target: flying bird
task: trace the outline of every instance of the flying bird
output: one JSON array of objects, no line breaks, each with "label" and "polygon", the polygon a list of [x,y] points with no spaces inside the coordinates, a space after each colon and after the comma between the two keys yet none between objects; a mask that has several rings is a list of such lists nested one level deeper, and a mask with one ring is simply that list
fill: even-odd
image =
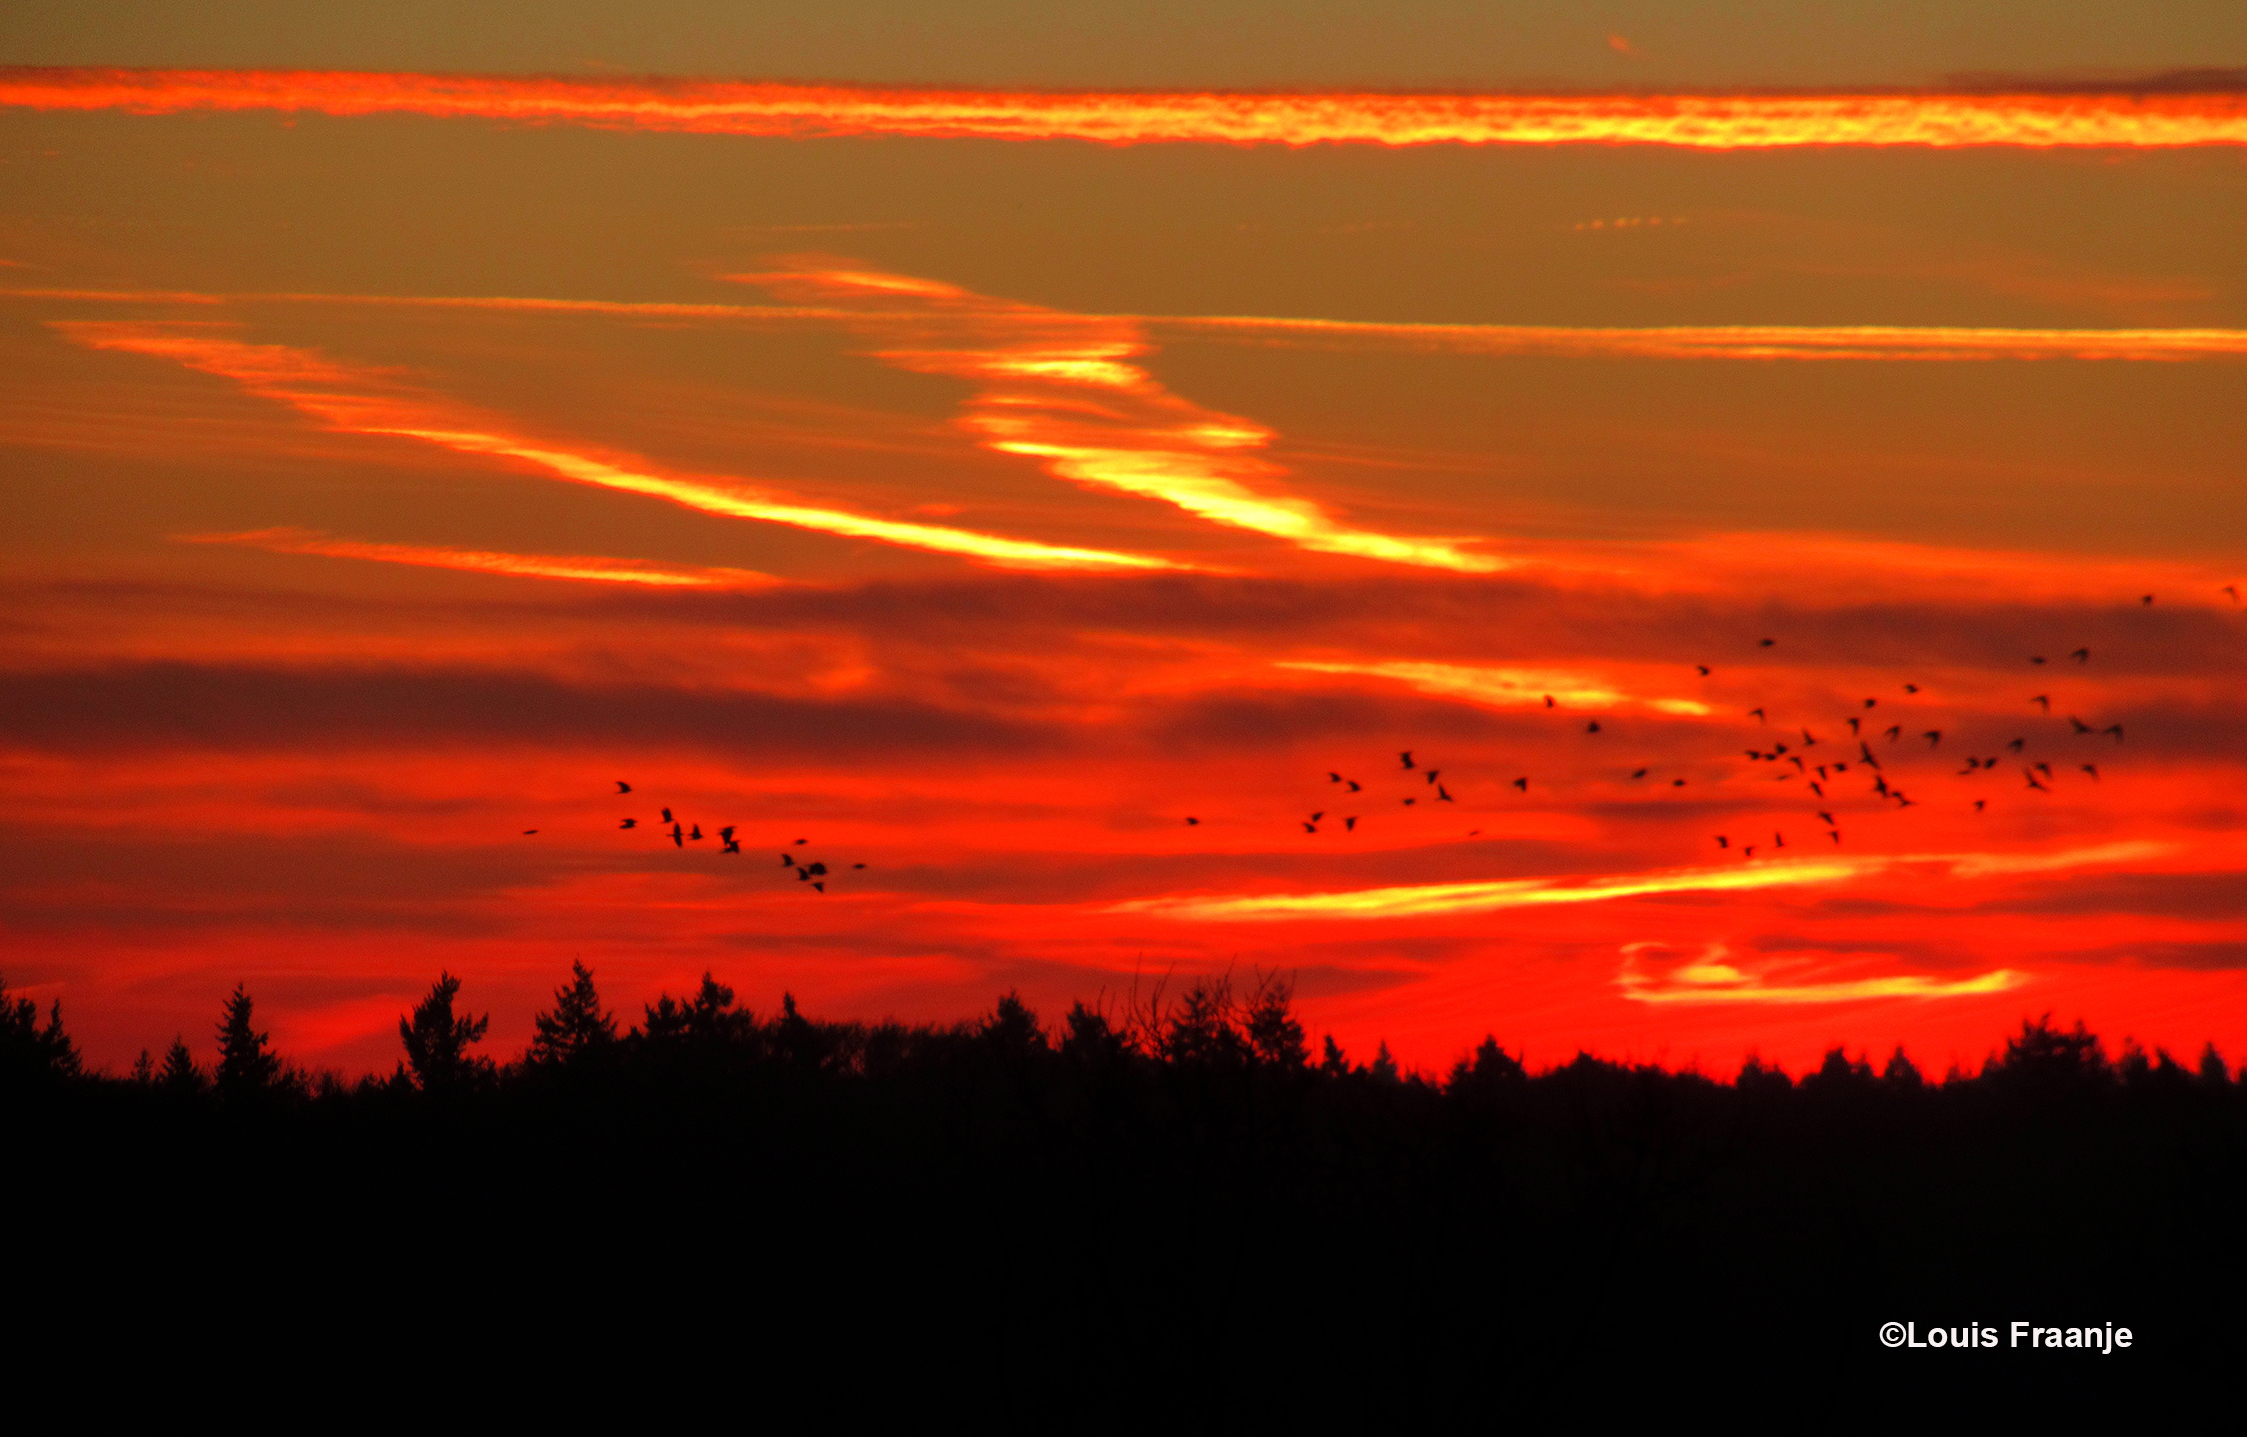
[{"label": "flying bird", "polygon": [[2050,713],[2050,700],[2049,695],[2040,694],[2032,697],[2030,701],[2038,704],[2046,714]]},{"label": "flying bird", "polygon": [[1867,697],[1863,702],[1863,707],[1868,710],[1877,706],[1877,699],[1872,697]]},{"label": "flying bird", "polygon": [[1549,709],[1556,707],[1555,700],[1549,695],[1543,697],[1543,706]]},{"label": "flying bird", "polygon": [[784,851],[780,856],[781,866],[790,867],[795,866],[795,861],[790,853]]},{"label": "flying bird", "polygon": [[1306,821],[1301,824],[1306,833],[1315,834],[1319,831],[1313,823]]},{"label": "flying bird", "polygon": [[1837,828],[1829,831],[1828,835],[1831,840],[1838,846],[1841,836]]},{"label": "flying bird", "polygon": [[633,817],[627,817],[622,819],[619,826],[620,830],[629,830],[637,827],[637,819]]},{"label": "flying bird", "polygon": [[[1700,676],[1706,677],[1710,675],[1712,671],[1709,666],[1702,664],[1696,664],[1696,668]],[[2236,599],[2236,592],[2234,592]]]},{"label": "flying bird", "polygon": [[2017,737],[2007,742],[2006,747],[2009,751],[2016,753],[2021,752],[2025,744],[2025,739]]},{"label": "flying bird", "polygon": [[797,846],[802,846],[808,844],[808,839],[800,837],[793,842]]},{"label": "flying bird", "polygon": [[1973,807],[1977,814],[1985,810],[1986,800],[1978,799],[1973,801]]},{"label": "flying bird", "polygon": [[1892,726],[1884,731],[1884,736],[1892,742],[1899,739],[1902,731],[1900,724]]},{"label": "flying bird", "polygon": [[2032,656],[2030,662],[2034,665],[2042,665],[2046,663],[2046,659],[2042,656]]},{"label": "flying bird", "polygon": [[1825,796],[1823,788],[1820,782],[1813,780],[1807,786],[1817,795],[1822,798]]},{"label": "flying bird", "polygon": [[1601,727],[1597,720],[1588,721],[1586,732],[1590,734],[1595,734],[1601,732]]},{"label": "flying bird", "polygon": [[1806,728],[1801,730],[1803,739],[1804,747],[1815,745],[1817,741],[1815,737]]},{"label": "flying bird", "polygon": [[733,842],[737,827],[733,825],[728,825],[716,830],[717,836],[722,840],[729,843]]},{"label": "flying bird", "polygon": [[1924,731],[1921,736],[1929,741],[1931,749],[1939,746],[1943,731],[1937,730]]},{"label": "flying bird", "polygon": [[1344,820],[1346,832],[1354,831],[1355,824],[1358,821],[1356,816],[1346,816]]},{"label": "flying bird", "polygon": [[2141,602],[2145,605],[2151,605],[2154,601],[2154,595],[2149,593],[2141,596]]},{"label": "flying bird", "polygon": [[1727,836],[1720,834],[1713,837],[1721,849],[1729,849],[1729,844]]},{"label": "flying bird", "polygon": [[2222,587],[2221,591],[2227,594],[2235,604],[2240,603],[2240,596],[2237,587],[2232,585],[2226,585]]},{"label": "flying bird", "polygon": [[855,870],[863,870],[868,866],[862,862],[857,862],[852,865]]},{"label": "flying bird", "polygon": [[1411,751],[1403,751],[1399,754],[1402,768],[1409,771],[1415,767]]},{"label": "flying bird", "polygon": [[1424,778],[1426,783],[1430,785],[1435,785],[1440,775],[1440,769],[1429,769],[1424,771]]},{"label": "flying bird", "polygon": [[2086,763],[2079,766],[2080,770],[2094,779],[2094,781],[2098,781],[2100,776],[2097,766],[2091,763]]},{"label": "flying bird", "polygon": [[1439,801],[1448,802],[1456,802],[1445,788],[1439,784],[1438,787],[1437,797]]},{"label": "flying bird", "polygon": [[1861,734],[1860,720],[1856,717],[1852,717],[1847,720],[1851,732],[1853,736],[1857,736]]},{"label": "flying bird", "polygon": [[698,823],[692,827],[688,835],[689,839],[696,841],[701,841],[703,837]]},{"label": "flying bird", "polygon": [[1769,648],[1775,645],[1775,639],[1767,637],[1759,640],[1759,647]]},{"label": "flying bird", "polygon": [[[1679,778],[1672,780],[1672,787],[1678,787],[1686,786],[1686,780]],[[1526,790],[1526,783],[1524,782],[1521,786]]]},{"label": "flying bird", "polygon": [[2068,715],[2067,720],[2071,725],[2074,733],[2078,735],[2087,735],[2095,733],[2094,728],[2073,715]]},{"label": "flying bird", "polygon": [[[1527,777],[1518,777],[1512,781],[1512,785],[1522,792],[1526,794],[1529,784]],[[1682,785],[1683,780],[1676,780],[1677,784]]]},{"label": "flying bird", "polygon": [[522,836],[531,836],[537,834],[540,830],[535,829],[522,830]]},{"label": "flying bird", "polygon": [[2070,656],[2080,664],[2087,664],[2090,653],[2087,647],[2073,651]]},{"label": "flying bird", "polygon": [[1909,694],[1916,694],[1920,691],[1916,684],[1908,683],[1903,685],[1903,691]]},{"label": "flying bird", "polygon": [[670,824],[674,822],[672,811],[667,807],[661,809],[661,821],[666,824]]},{"label": "flying bird", "polygon": [[1783,833],[1774,832],[1774,847],[1784,848],[1785,844]]},{"label": "flying bird", "polygon": [[2044,792],[2050,792],[2043,783],[2039,782],[2033,770],[2024,768],[2023,773],[2029,788]]},{"label": "flying bird", "polygon": [[1356,780],[1346,780],[1346,790],[1353,793],[1361,791],[1361,786]]},{"label": "flying bird", "polygon": [[620,795],[633,791],[631,786],[627,781],[617,780],[617,791]]},{"label": "flying bird", "polygon": [[1757,717],[1760,723],[1767,723],[1767,717],[1764,709],[1760,707],[1748,711],[1748,715]]},{"label": "flying bird", "polygon": [[676,847],[683,848],[683,835],[680,827],[675,821],[670,831],[670,835]]},{"label": "flying bird", "polygon": [[824,881],[817,881],[812,885],[817,892],[824,893]]},{"label": "flying bird", "polygon": [[1342,776],[1337,772],[1330,771],[1329,776],[1329,783],[1339,783],[1343,781]]},{"label": "flying bird", "polygon": [[1325,815],[1324,811],[1318,811],[1310,815],[1310,820],[1315,823],[1323,820]]},{"label": "flying bird", "polygon": [[1818,811],[1817,816],[1830,827],[1837,826],[1835,821],[1830,813],[1825,811]]},{"label": "flying bird", "polygon": [[1200,821],[1198,817],[1190,816],[1186,816],[1184,822],[1190,826],[1198,826]]},{"label": "flying bird", "polygon": [[738,855],[742,851],[738,840],[729,838],[724,841],[724,845],[721,851],[722,854]]},{"label": "flying bird", "polygon": [[1630,775],[1633,780],[1643,779],[1650,771],[1646,768],[1642,767],[1636,770]]},{"label": "flying bird", "polygon": [[2103,734],[2112,734],[2119,743],[2124,738],[2123,727],[2119,722],[2099,731]]}]

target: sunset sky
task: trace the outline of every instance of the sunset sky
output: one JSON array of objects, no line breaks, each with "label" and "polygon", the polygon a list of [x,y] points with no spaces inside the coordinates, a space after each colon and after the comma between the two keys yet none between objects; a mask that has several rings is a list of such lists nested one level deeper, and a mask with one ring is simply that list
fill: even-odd
[{"label": "sunset sky", "polygon": [[2247,1055],[2247,120],[2247,10],[2202,4],[1834,5],[1791,20],[1747,4],[1069,5],[511,5],[157,6],[115,1],[0,18],[0,818],[0,972],[114,1068],[182,1033],[205,1059],[221,997],[245,981],[286,1054],[309,1067],[389,1068],[400,1013],[447,968],[508,1053],[576,958],[624,1013],[711,970],[755,1009],[950,1021],[1015,988],[1044,1013],[1214,972],[1291,974],[1311,1030],[1432,1070],[1489,1033],[1541,1064],[1579,1051],[1729,1072],[1751,1050],[1798,1069],[1831,1044],[1971,1066],[2034,1013],[2180,1051]]}]

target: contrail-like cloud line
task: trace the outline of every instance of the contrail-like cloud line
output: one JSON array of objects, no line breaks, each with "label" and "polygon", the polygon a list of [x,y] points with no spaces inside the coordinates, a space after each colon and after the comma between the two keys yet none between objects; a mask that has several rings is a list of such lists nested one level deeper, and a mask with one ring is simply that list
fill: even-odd
[{"label": "contrail-like cloud line", "polygon": [[1152,556],[1051,545],[935,525],[896,521],[793,502],[739,483],[655,473],[645,462],[587,453],[470,424],[479,422],[428,399],[404,395],[379,372],[358,370],[288,346],[254,344],[161,326],[88,322],[56,324],[55,328],[88,347],[145,354],[232,380],[251,393],[289,405],[341,432],[409,437],[460,452],[517,460],[572,482],[657,498],[711,514],[767,522],[966,557],[999,567],[1106,572],[1174,570],[1190,567]]},{"label": "contrail-like cloud line", "polygon": [[660,588],[743,589],[770,587],[785,582],[772,576],[739,568],[686,566],[610,556],[542,555],[367,542],[335,538],[306,530],[287,527],[237,533],[175,536],[175,542],[248,547],[270,552],[340,558],[521,577],[635,585]]},{"label": "contrail-like cloud line", "polygon": [[[1086,314],[1081,319],[1128,322],[1171,334],[1285,345],[1358,347],[1476,355],[1695,360],[1914,361],[2074,360],[2183,361],[2247,357],[2247,329],[2203,327],[2102,329],[1959,326],[1765,325],[1632,327],[1581,327],[1337,320],[1313,317]],[[211,306],[285,304],[558,314],[624,319],[691,320],[760,325],[916,320],[922,312],[811,306],[574,299],[524,296],[434,296],[299,292],[219,292],[6,287],[0,296],[70,302]]]},{"label": "contrail-like cloud line", "polygon": [[1496,911],[1509,908],[1588,903],[1624,898],[1695,892],[1720,892],[1835,883],[1906,867],[1920,867],[1942,876],[1966,878],[2047,872],[2132,862],[2164,854],[2170,845],[2152,842],[2128,842],[2048,854],[1961,854],[1822,859],[1676,870],[1575,880],[1527,879],[1389,887],[1330,893],[1169,897],[1126,901],[1107,911],[1203,921],[1278,921],[1312,919],[1384,919]]},{"label": "contrail-like cloud line", "polygon": [[898,136],[1145,143],[1467,145],[1650,144],[1716,149],[1833,145],[2164,147],[2247,143],[2247,97],[2233,92],[1598,95],[1018,91],[742,82],[304,71],[9,67],[0,71],[0,104],[48,110],[117,110],[141,114],[222,111],[310,112],[338,116],[399,114],[627,129],[781,137]]}]

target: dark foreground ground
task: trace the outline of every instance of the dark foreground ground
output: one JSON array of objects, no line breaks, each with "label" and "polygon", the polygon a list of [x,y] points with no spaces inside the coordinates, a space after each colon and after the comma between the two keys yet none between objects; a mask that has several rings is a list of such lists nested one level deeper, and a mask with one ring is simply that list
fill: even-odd
[{"label": "dark foreground ground", "polygon": [[[11,1307],[44,1316],[10,1347],[19,1377],[62,1348],[115,1353],[119,1377],[87,1389],[86,1403],[134,1402],[171,1367],[280,1365],[348,1386],[483,1373],[485,1399],[515,1415],[628,1399],[654,1419],[721,1390],[759,1411],[898,1412],[1060,1425],[1558,1426],[1688,1412],[1796,1427],[2129,1415],[2226,1387],[2245,1368],[2240,1197],[2247,1191],[2247,1093],[2212,1057],[2193,1070],[2033,1023],[1982,1074],[1932,1083],[1899,1061],[1879,1073],[1838,1053],[1801,1080],[1752,1066],[1731,1082],[1588,1059],[1529,1076],[1492,1042],[1440,1081],[1309,1054],[1277,988],[1239,1000],[1215,988],[1108,1017],[1080,1008],[1055,1032],[1010,1001],[980,1024],[909,1030],[749,1016],[709,984],[623,1035],[562,999],[527,1059],[499,1070],[469,1057],[475,1024],[424,1004],[398,1076],[346,1086],[257,1061],[120,1078],[73,1076],[17,1021],[4,1091]],[[2110,1352],[2013,1346],[2014,1321],[2041,1329],[2128,1326],[2132,1345]],[[1890,1322],[1988,1332],[1966,1350],[1883,1346]]]}]

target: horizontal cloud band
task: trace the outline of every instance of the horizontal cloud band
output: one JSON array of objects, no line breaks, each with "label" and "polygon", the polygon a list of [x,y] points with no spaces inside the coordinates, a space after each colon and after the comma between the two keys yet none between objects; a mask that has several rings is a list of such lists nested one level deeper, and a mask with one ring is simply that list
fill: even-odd
[{"label": "horizontal cloud band", "polygon": [[1484,912],[1520,907],[1584,903],[1677,893],[1735,891],[1839,882],[1907,867],[1928,869],[1945,876],[1965,878],[2051,871],[2131,862],[2161,855],[2168,845],[2150,842],[2128,842],[2048,854],[1951,854],[1760,863],[1720,868],[1698,868],[1577,880],[1529,879],[1391,887],[1332,893],[1171,897],[1126,901],[1110,910],[1201,921],[1278,921],[1312,919],[1379,919]]},{"label": "horizontal cloud band", "polygon": [[734,82],[296,71],[12,67],[0,70],[0,104],[50,110],[122,110],[139,114],[261,110],[352,116],[390,113],[633,129],[787,137],[871,135],[1145,143],[1323,144],[1651,144],[1720,149],[1834,145],[2163,147],[2247,143],[2247,96],[2234,93],[1956,93],[1656,95],[1538,95],[1188,92],[1035,92]]}]

